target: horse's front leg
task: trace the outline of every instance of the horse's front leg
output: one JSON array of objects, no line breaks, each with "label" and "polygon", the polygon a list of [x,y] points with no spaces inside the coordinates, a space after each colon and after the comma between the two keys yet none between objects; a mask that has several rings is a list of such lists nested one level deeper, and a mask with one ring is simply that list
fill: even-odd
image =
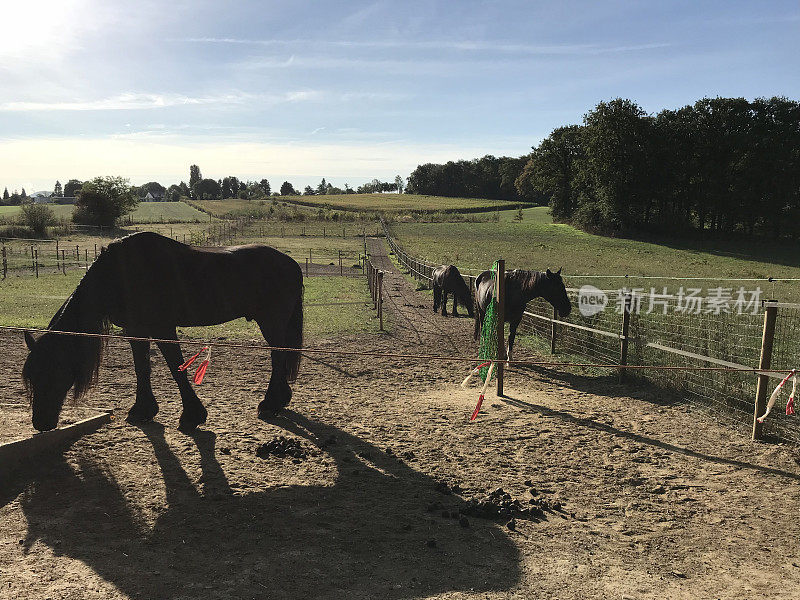
[{"label": "horse's front leg", "polygon": [[[207,411],[196,394],[189,382],[186,370],[180,372],[179,368],[184,360],[179,344],[175,343],[161,342],[158,346],[180,391],[183,409],[179,422],[179,429],[186,432],[193,431],[197,426],[206,422],[207,416]],[[178,341],[175,330],[161,336],[165,339]]]},{"label": "horse's front leg", "polygon": [[287,358],[288,352],[273,350],[271,354],[272,356],[272,372],[267,390],[264,399],[258,406],[258,417],[263,420],[270,418],[283,408],[289,404],[292,396],[292,391],[287,379]]},{"label": "horse's front leg", "polygon": [[446,308],[448,293],[445,288],[442,288],[442,306],[441,315],[443,316],[447,316],[447,312]]},{"label": "horse's front leg", "polygon": [[[137,379],[135,403],[128,412],[127,421],[131,423],[144,422],[152,420],[158,412],[159,408],[152,391],[151,382],[151,368],[149,352],[151,343],[147,341],[130,341]],[[130,331],[126,331],[127,335],[132,335]]]},{"label": "horse's front leg", "polygon": [[509,334],[507,351],[506,356],[507,366],[509,361],[513,360],[512,355],[513,349],[517,328],[520,322],[521,321],[512,321],[509,325]]},{"label": "horse's front leg", "polygon": [[433,312],[436,313],[439,307],[441,296],[441,289],[438,285],[434,284],[433,291],[434,302],[433,305]]},{"label": "horse's front leg", "polygon": [[458,299],[458,294],[455,292],[453,292],[453,306],[452,313],[451,313],[453,317],[458,317],[457,309]]}]

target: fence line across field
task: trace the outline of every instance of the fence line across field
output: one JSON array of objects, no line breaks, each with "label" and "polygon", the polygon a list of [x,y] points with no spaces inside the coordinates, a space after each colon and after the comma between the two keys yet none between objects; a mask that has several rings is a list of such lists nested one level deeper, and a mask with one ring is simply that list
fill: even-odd
[{"label": "fence line across field", "polygon": [[[620,374],[633,371],[652,383],[673,390],[714,410],[718,418],[735,417],[740,424],[751,424],[762,403],[767,380],[800,364],[800,353],[795,339],[800,328],[800,304],[788,302],[760,302],[752,307],[757,312],[683,312],[675,310],[678,295],[658,296],[671,311],[640,312],[629,309],[603,311],[592,316],[584,316],[575,310],[569,321],[557,318],[549,304],[541,300],[532,300],[524,314],[517,334],[542,342],[541,351],[588,358],[598,363],[627,362],[651,365],[648,370],[640,370],[621,363]],[[431,270],[437,266],[409,255],[394,238],[386,222],[382,222],[387,241],[398,263],[417,280],[430,288]],[[753,426],[753,438],[759,438],[768,433],[786,441],[800,443],[800,425],[787,416],[773,413],[762,428]],[[752,281],[756,282],[797,281],[793,278],[676,278],[677,281]],[[629,291],[630,300],[620,300],[636,306],[637,297],[647,295]],[[577,300],[579,288],[567,288],[573,302]],[[699,362],[721,366],[714,368],[691,367]],[[475,276],[464,274],[473,292]],[[601,276],[631,280],[634,276]],[[774,371],[766,367],[774,363],[782,368]],[[774,320],[772,329],[767,327],[768,315]],[[747,367],[747,363],[758,364],[759,368]]]},{"label": "fence line across field", "polygon": [[773,373],[787,375],[793,369],[772,369],[717,367],[699,367],[648,365],[631,365],[554,361],[490,359],[479,359],[473,356],[397,353],[340,350],[310,347],[295,348],[255,343],[233,342],[222,340],[188,338],[172,339],[83,332],[77,332],[37,328],[0,325],[0,330],[20,333],[49,334],[107,339],[112,340],[146,342],[161,344],[177,344],[274,351],[296,352],[303,354],[320,354],[350,356],[363,356],[377,358],[393,358],[428,361],[477,363],[484,362],[502,363],[513,366],[596,368],[642,370],[668,370],[745,372],[750,373]]}]

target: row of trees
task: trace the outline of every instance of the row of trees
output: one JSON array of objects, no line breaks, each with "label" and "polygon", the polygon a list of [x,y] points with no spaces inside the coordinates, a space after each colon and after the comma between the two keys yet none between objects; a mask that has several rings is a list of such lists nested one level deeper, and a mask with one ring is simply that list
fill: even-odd
[{"label": "row of trees", "polygon": [[800,237],[796,228],[790,226],[800,215],[800,103],[783,98],[762,98],[751,101],[741,98],[704,98],[689,106],[649,115],[631,100],[619,99],[600,103],[583,118],[583,124],[557,128],[534,149],[515,185],[524,198],[547,194],[554,218],[592,230],[615,233],[664,230],[703,231]]},{"label": "row of trees", "polygon": [[527,156],[516,158],[487,155],[481,158],[469,160],[450,161],[444,164],[429,163],[420,165],[409,175],[406,193],[454,197],[501,199],[515,201],[527,200],[534,201],[541,198],[523,198],[514,184],[528,160]]}]

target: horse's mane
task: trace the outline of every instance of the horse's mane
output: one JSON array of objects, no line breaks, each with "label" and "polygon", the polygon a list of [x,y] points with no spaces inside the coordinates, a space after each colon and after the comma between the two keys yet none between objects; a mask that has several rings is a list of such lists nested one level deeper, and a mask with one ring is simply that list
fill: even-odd
[{"label": "horse's mane", "polygon": [[519,286],[522,291],[531,290],[536,289],[536,288],[545,276],[544,272],[525,270],[516,269],[506,274],[506,282],[510,281]]},{"label": "horse's mane", "polygon": [[[109,284],[107,278],[109,257],[107,249],[103,249],[99,256],[89,268],[74,291],[55,314],[47,328],[56,331],[71,331],[106,335],[110,330],[109,316],[102,311],[98,296]],[[73,353],[75,381],[73,394],[76,400],[81,399],[96,382],[106,345],[106,338],[82,336],[60,336],[69,338],[69,347]]]}]

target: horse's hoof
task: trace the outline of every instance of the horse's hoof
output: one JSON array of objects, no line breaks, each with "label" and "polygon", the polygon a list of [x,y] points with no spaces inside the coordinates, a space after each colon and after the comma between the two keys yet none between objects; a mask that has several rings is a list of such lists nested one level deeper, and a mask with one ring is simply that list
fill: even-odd
[{"label": "horse's hoof", "polygon": [[150,422],[155,417],[159,410],[157,405],[153,407],[142,407],[135,404],[129,411],[125,421],[132,424]]},{"label": "horse's hoof", "polygon": [[283,409],[281,408],[274,409],[258,409],[258,419],[267,422],[269,422],[275,418],[280,414]]},{"label": "horse's hoof", "polygon": [[178,430],[185,433],[189,433],[195,431],[198,426],[204,424],[207,419],[207,410],[203,406],[188,413],[184,410],[179,420]]}]

